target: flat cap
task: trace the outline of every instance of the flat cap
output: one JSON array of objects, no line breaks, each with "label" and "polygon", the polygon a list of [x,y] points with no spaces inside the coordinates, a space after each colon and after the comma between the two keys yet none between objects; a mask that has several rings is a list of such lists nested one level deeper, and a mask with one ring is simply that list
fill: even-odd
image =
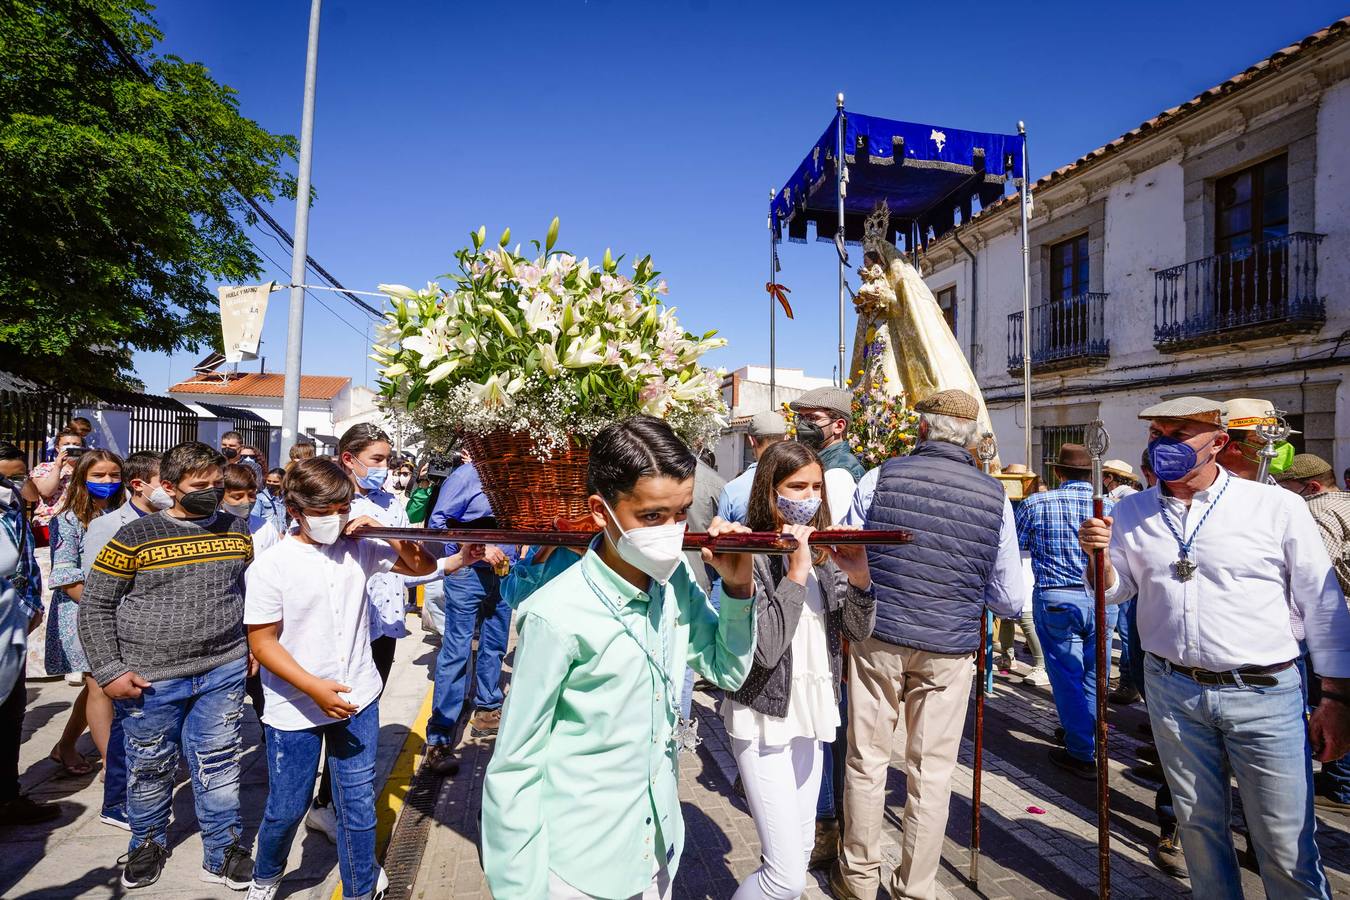
[{"label": "flat cap", "polygon": [[828,410],[845,419],[851,418],[853,396],[851,392],[845,389],[831,386],[824,386],[809,390],[790,402],[790,408],[796,411],[809,408],[816,408]]},{"label": "flat cap", "polygon": [[1161,402],[1142,410],[1137,417],[1142,420],[1173,419],[1193,420],[1221,427],[1225,425],[1224,406],[1221,402],[1198,396],[1186,396]]},{"label": "flat cap", "polygon": [[1103,462],[1102,467],[1102,472],[1109,472],[1133,480],[1138,480],[1138,476],[1132,466],[1126,461],[1119,459],[1110,459]]},{"label": "flat cap", "polygon": [[[1263,424],[1272,426],[1277,424],[1274,404],[1267,400],[1256,398],[1234,398],[1224,402],[1224,410],[1227,429],[1233,430],[1253,430]],[[1291,429],[1290,434],[1302,433]]]},{"label": "flat cap", "polygon": [[1281,472],[1273,473],[1273,477],[1278,481],[1313,479],[1330,474],[1333,470],[1331,465],[1319,456],[1309,453],[1301,453],[1295,455],[1290,465]]},{"label": "flat cap", "polygon": [[763,438],[785,436],[787,432],[786,421],[782,414],[772,411],[761,411],[753,415],[749,423],[748,432],[752,437]]},{"label": "flat cap", "polygon": [[979,416],[979,402],[967,392],[957,389],[947,389],[936,393],[915,404],[914,409],[919,412],[948,416],[954,418],[975,421]]}]

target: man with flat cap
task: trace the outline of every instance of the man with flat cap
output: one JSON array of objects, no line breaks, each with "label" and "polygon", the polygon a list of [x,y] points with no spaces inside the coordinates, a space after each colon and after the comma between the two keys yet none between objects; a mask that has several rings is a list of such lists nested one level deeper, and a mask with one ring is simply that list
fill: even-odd
[{"label": "man with flat cap", "polygon": [[847,470],[855,482],[863,476],[865,469],[849,448],[848,430],[852,415],[852,392],[841,388],[826,386],[808,390],[788,405],[798,416],[797,439],[817,449],[826,470],[839,468]]},{"label": "man with flat cap", "polygon": [[[1329,898],[1316,840],[1310,751],[1323,761],[1341,758],[1350,748],[1350,612],[1310,513],[1291,493],[1237,478],[1216,462],[1229,440],[1219,401],[1184,396],[1143,410],[1139,417],[1149,423],[1148,457],[1160,483],[1117,504],[1112,517],[1088,519],[1079,531],[1084,551],[1107,550],[1104,577],[1108,604],[1136,596],[1138,635],[1143,649],[1148,712],[1162,767],[1171,790],[1194,895],[1199,898],[1241,898],[1243,894],[1230,828],[1232,813],[1230,778],[1236,777],[1267,897]],[[1300,651],[1289,622],[1291,606],[1301,614],[1314,667],[1323,675],[1321,704],[1305,722],[1304,694],[1295,661]]]},{"label": "man with flat cap", "polygon": [[840,860],[829,876],[835,897],[875,898],[879,883],[886,779],[898,720],[906,721],[905,763],[907,788],[900,861],[889,885],[891,898],[933,898],[948,814],[952,775],[963,730],[974,668],[972,663],[983,634],[984,609],[1016,620],[1025,604],[1025,589],[1012,509],[1001,483],[978,469],[973,452],[980,438],[978,401],[961,390],[945,390],[914,404],[919,416],[917,444],[909,455],[890,459],[861,478],[847,522],[871,529],[901,529],[913,532],[911,544],[868,548],[876,595],[876,626],[870,638],[850,648],[849,725],[844,798],[844,837]]},{"label": "man with flat cap", "polygon": [[[1061,446],[1054,466],[1062,480],[1058,488],[1029,496],[1019,507],[1015,516],[1020,549],[1030,554],[1035,583],[1032,605],[1034,620],[1045,658],[1057,714],[1065,733],[1065,747],[1053,747],[1048,753],[1052,763],[1079,777],[1092,780],[1096,777],[1095,743],[1096,689],[1096,630],[1099,625],[1107,630],[1108,652],[1118,610],[1110,607],[1106,624],[1096,622],[1093,598],[1084,589],[1082,574],[1088,562],[1076,538],[1081,524],[1093,515],[1093,489],[1088,480],[1092,461],[1083,444],[1067,443]],[[1107,499],[1106,510],[1109,515],[1115,501]]]},{"label": "man with flat cap", "polygon": [[725,521],[745,523],[751,489],[758,461],[768,447],[787,438],[786,420],[781,413],[774,411],[762,411],[752,416],[746,433],[755,460],[740,474],[727,483],[722,490],[717,502],[717,515]]}]

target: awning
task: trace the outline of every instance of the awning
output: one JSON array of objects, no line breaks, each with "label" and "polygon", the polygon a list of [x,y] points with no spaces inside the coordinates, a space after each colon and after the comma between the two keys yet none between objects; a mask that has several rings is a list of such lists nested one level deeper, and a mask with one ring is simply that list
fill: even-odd
[{"label": "awning", "polygon": [[913,223],[918,223],[923,243],[954,228],[958,209],[962,221],[969,221],[977,197],[982,208],[1002,197],[1008,180],[1020,178],[1024,145],[1023,135],[979,132],[884,119],[841,110],[772,202],[770,212],[776,238],[782,239],[784,228],[790,241],[805,242],[808,222],[815,224],[817,239],[833,242],[837,227],[838,194],[835,161],[839,115],[844,116],[844,144],[848,178],[845,200],[845,241],[855,243],[862,241],[864,220],[880,199],[889,204],[893,233],[908,235]]}]

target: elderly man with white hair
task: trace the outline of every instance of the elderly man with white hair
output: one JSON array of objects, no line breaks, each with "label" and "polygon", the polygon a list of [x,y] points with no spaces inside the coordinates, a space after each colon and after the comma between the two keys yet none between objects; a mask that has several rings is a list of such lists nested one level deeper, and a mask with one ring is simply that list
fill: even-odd
[{"label": "elderly man with white hair", "polygon": [[970,694],[974,656],[982,637],[985,608],[1005,617],[1019,618],[1026,599],[1013,511],[1001,483],[979,470],[972,452],[980,440],[978,400],[961,390],[943,390],[914,405],[919,414],[918,443],[909,455],[888,460],[862,477],[847,521],[873,529],[904,529],[914,533],[911,544],[869,548],[869,563],[876,591],[876,624],[872,637],[850,646],[848,754],[846,758],[842,855],[829,880],[836,898],[875,898],[879,882],[886,778],[897,724],[902,716],[907,724],[905,758],[907,793],[900,860],[889,887],[892,898],[933,898],[949,810],[951,783]]}]

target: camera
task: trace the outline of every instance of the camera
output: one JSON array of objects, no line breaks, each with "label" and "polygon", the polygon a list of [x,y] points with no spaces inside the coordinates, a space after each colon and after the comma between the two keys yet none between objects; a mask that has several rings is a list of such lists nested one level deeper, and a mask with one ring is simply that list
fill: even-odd
[{"label": "camera", "polygon": [[65,452],[69,458],[77,459],[86,452],[87,448],[81,447],[66,447]]}]

